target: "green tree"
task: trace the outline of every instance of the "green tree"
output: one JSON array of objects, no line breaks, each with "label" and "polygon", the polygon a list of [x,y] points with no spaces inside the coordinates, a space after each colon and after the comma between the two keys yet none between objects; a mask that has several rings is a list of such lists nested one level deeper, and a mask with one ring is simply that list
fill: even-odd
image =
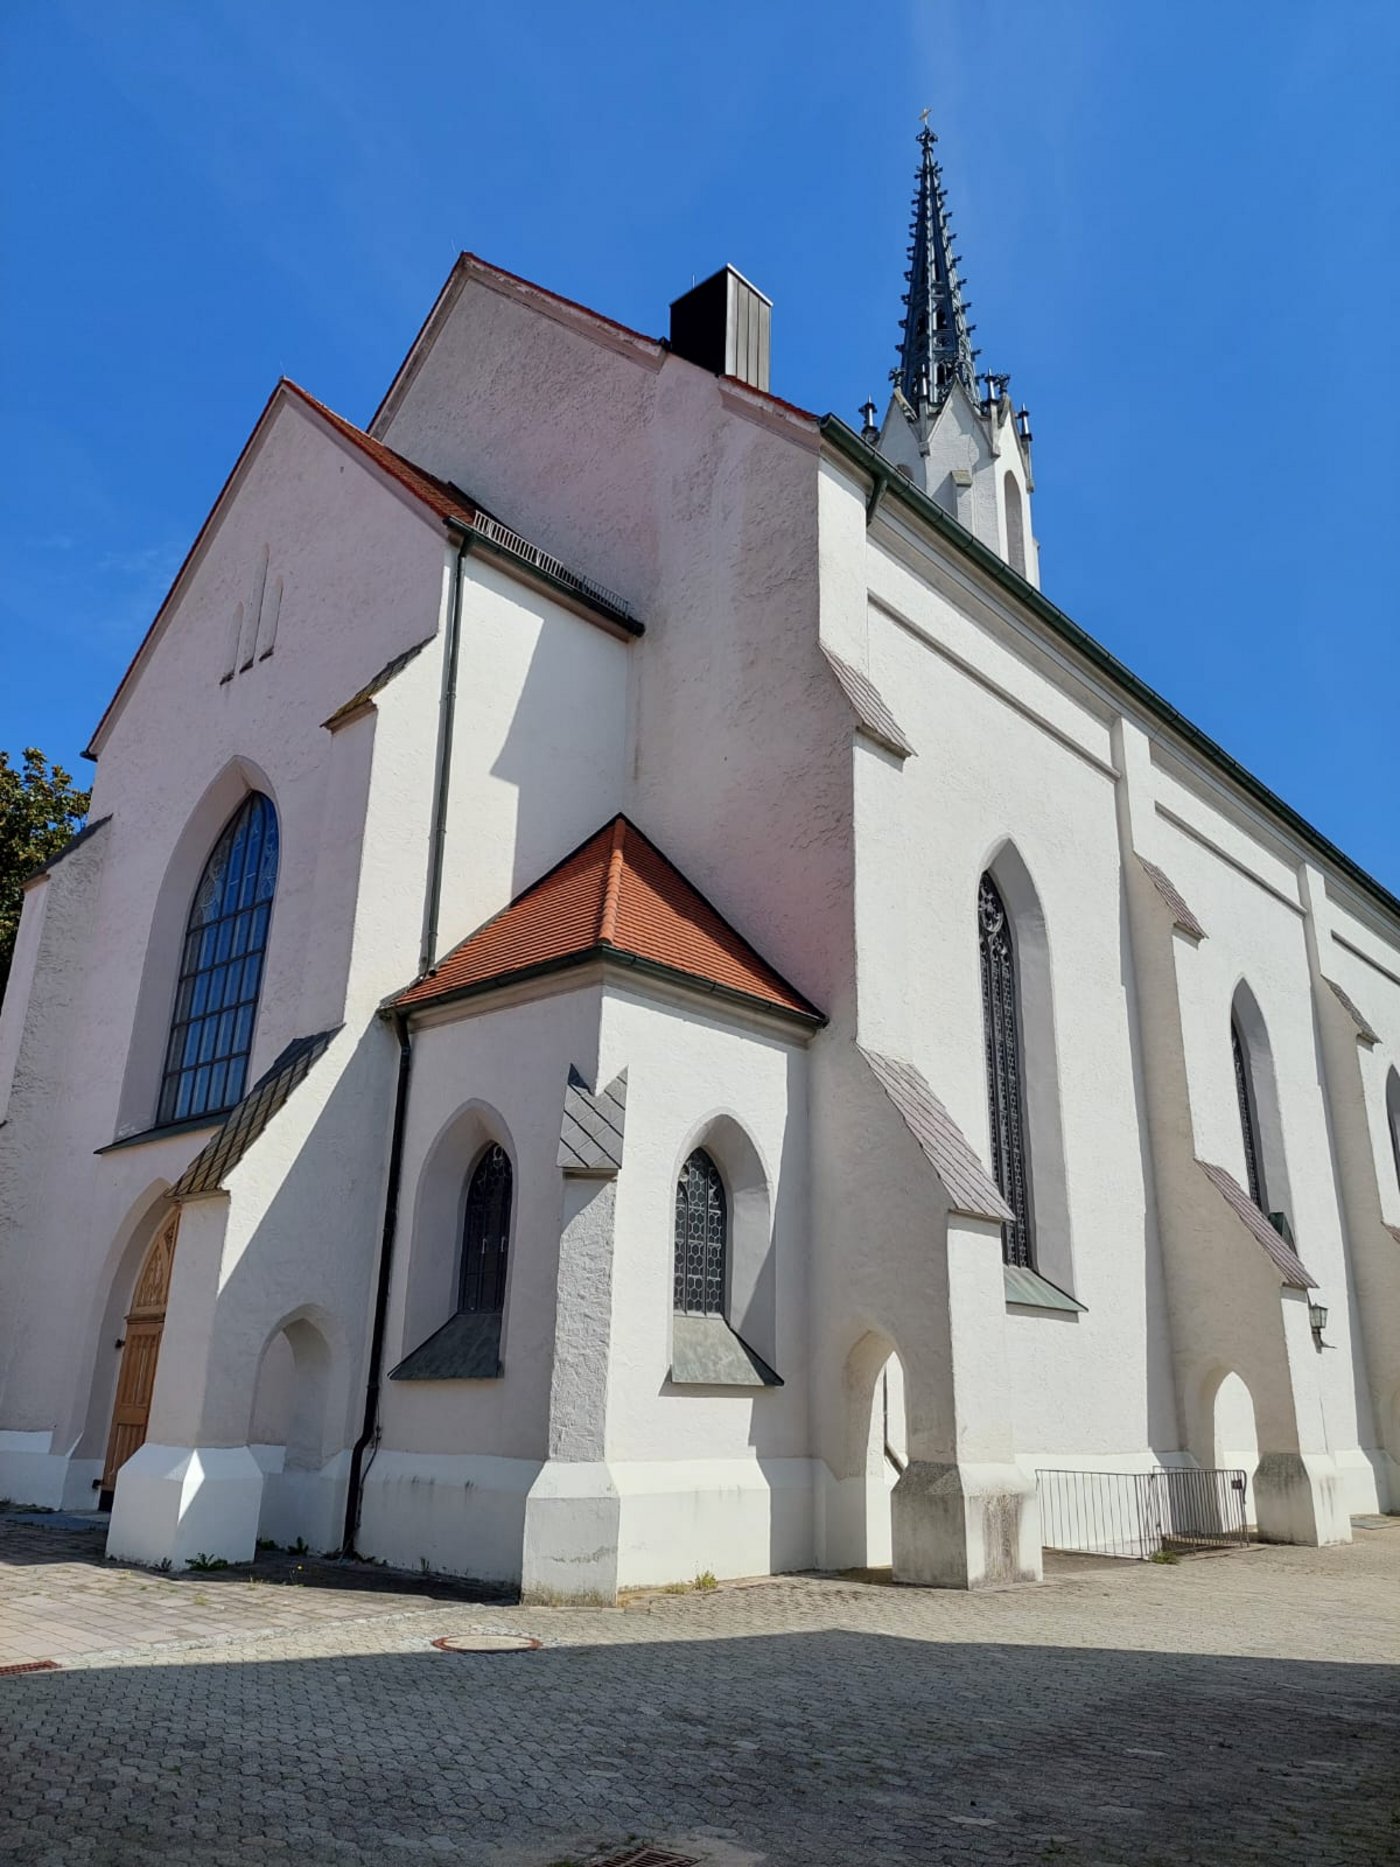
[{"label": "green tree", "polygon": [[21,767],[15,768],[6,752],[0,750],[0,999],[8,977],[22,906],[22,884],[25,878],[67,843],[84,822],[91,793],[76,789],[70,774],[58,765],[51,766],[37,747],[23,750]]}]

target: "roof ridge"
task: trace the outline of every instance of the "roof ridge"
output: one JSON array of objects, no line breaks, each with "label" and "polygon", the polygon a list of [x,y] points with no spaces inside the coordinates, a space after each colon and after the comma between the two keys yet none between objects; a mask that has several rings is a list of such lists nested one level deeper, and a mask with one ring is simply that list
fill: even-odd
[{"label": "roof ridge", "polygon": [[624,862],[624,846],[628,825],[626,819],[620,814],[613,819],[611,844],[602,901],[601,913],[597,937],[600,944],[614,945],[617,923]]}]

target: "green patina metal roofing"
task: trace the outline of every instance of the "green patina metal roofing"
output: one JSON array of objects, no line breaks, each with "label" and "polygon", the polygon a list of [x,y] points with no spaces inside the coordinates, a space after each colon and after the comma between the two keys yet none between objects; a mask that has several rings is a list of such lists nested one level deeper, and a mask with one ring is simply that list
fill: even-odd
[{"label": "green patina metal roofing", "polygon": [[856,435],[842,419],[830,413],[819,420],[821,433],[834,449],[875,481],[870,503],[871,515],[882,497],[893,497],[1020,603],[1066,645],[1212,765],[1322,859],[1337,869],[1388,915],[1400,922],[1400,900],[1118,659],[989,548],[897,471],[892,463]]}]

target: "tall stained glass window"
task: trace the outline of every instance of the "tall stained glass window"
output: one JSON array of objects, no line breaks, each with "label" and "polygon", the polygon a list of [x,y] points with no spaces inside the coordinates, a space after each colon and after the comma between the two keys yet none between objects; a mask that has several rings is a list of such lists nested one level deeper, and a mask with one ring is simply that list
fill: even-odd
[{"label": "tall stained glass window", "polygon": [[712,1158],[701,1148],[686,1161],[677,1185],[675,1218],[674,1307],[679,1315],[724,1315],[727,1247],[727,1205],[723,1183]]},{"label": "tall stained glass window", "polygon": [[1033,1269],[1033,1246],[1025,1133],[1025,1106],[1020,1020],[1013,935],[1004,903],[991,875],[983,875],[979,885],[978,914],[986,1067],[994,1175],[999,1188],[1016,1218],[1003,1226],[1003,1251],[1006,1262]]},{"label": "tall stained glass window", "polygon": [[158,1126],[226,1110],[244,1095],[278,868],[278,824],[270,799],[254,792],[247,797],[223,831],[202,872],[187,924],[157,1116]]},{"label": "tall stained glass window", "polygon": [[490,1145],[474,1169],[467,1194],[458,1308],[464,1312],[502,1312],[506,1288],[513,1177],[509,1158],[500,1144]]}]

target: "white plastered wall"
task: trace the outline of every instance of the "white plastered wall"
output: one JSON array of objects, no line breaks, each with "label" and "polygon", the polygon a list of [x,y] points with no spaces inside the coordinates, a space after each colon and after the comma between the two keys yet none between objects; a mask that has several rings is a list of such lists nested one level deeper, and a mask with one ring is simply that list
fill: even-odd
[{"label": "white plastered wall", "polygon": [[[805,1042],[776,1021],[767,1027],[679,994],[670,1000],[614,988],[604,1002],[600,1071],[605,1081],[628,1069],[628,1107],[624,1169],[618,1179],[605,1460],[620,1498],[618,1585],[627,1586],[690,1579],[701,1572],[733,1576],[795,1569],[812,1562],[811,1465],[807,1455],[809,1176]],[[716,1162],[731,1202],[729,1324],[781,1376],[782,1387],[732,1389],[676,1387],[669,1382],[676,1180],[691,1150],[703,1144]],[[750,1148],[757,1157],[766,1208],[751,1232],[733,1206]]]},{"label": "white plastered wall", "polygon": [[[1122,922],[1114,785],[1104,718],[1052,681],[1007,629],[981,623],[889,549],[870,552],[869,671],[918,753],[902,765],[873,749],[857,755],[858,945],[865,1040],[917,1063],[985,1163],[990,1161],[976,911],[978,877],[990,865],[1015,915],[1014,871],[1022,868],[1038,899],[1048,957],[1049,1021],[1022,1003],[1038,1264],[1086,1307],[1083,1313],[1013,1310],[1006,1321],[1017,1452],[1024,1464],[1146,1465],[1178,1444],[1155,1235],[1149,1222],[1130,1025],[1131,959]],[[1024,929],[1016,928],[1023,982],[1029,957]],[[1061,1140],[1054,1146],[1052,1113],[1057,1110]]]},{"label": "white plastered wall", "polygon": [[[435,633],[446,593],[441,533],[291,404],[271,415],[106,732],[95,783],[93,815],[112,819],[43,886],[93,878],[81,919],[53,949],[62,1005],[32,996],[34,1065],[20,1062],[33,1112],[14,1101],[0,1144],[5,1256],[16,1294],[0,1324],[0,1427],[48,1431],[56,1454],[76,1453],[73,1483],[84,1489],[100,1466],[106,1425],[95,1418],[116,1374],[103,1318],[114,1305],[119,1322],[138,1265],[120,1243],[134,1208],[178,1177],[210,1132],[191,1131],[95,1158],[94,1150],[152,1123],[180,932],[199,870],[226,818],[251,785],[269,792],[279,812],[281,866],[250,1070],[256,1078],[290,1039],[364,1012],[416,967],[417,924],[401,945],[384,925],[360,943],[355,982],[352,936],[367,823],[376,875],[388,886],[369,916],[422,895],[438,679],[428,650],[399,677],[423,709],[377,758],[375,714],[332,736],[320,724],[397,653]],[[225,681],[232,619],[258,581],[282,580],[275,650]],[[338,1096],[336,1118],[348,1121],[319,1171],[357,1162],[370,1173],[386,1119],[380,1091],[367,1082]],[[370,1230],[360,1216],[341,1239],[346,1354],[361,1352],[359,1302]],[[375,826],[370,795],[377,784],[393,821]],[[246,1442],[248,1421],[218,1431]],[[340,1068],[329,1056],[320,1065],[323,1083]],[[94,1290],[90,1303],[73,1303],[72,1289]],[[44,948],[61,929],[51,916]]]}]

